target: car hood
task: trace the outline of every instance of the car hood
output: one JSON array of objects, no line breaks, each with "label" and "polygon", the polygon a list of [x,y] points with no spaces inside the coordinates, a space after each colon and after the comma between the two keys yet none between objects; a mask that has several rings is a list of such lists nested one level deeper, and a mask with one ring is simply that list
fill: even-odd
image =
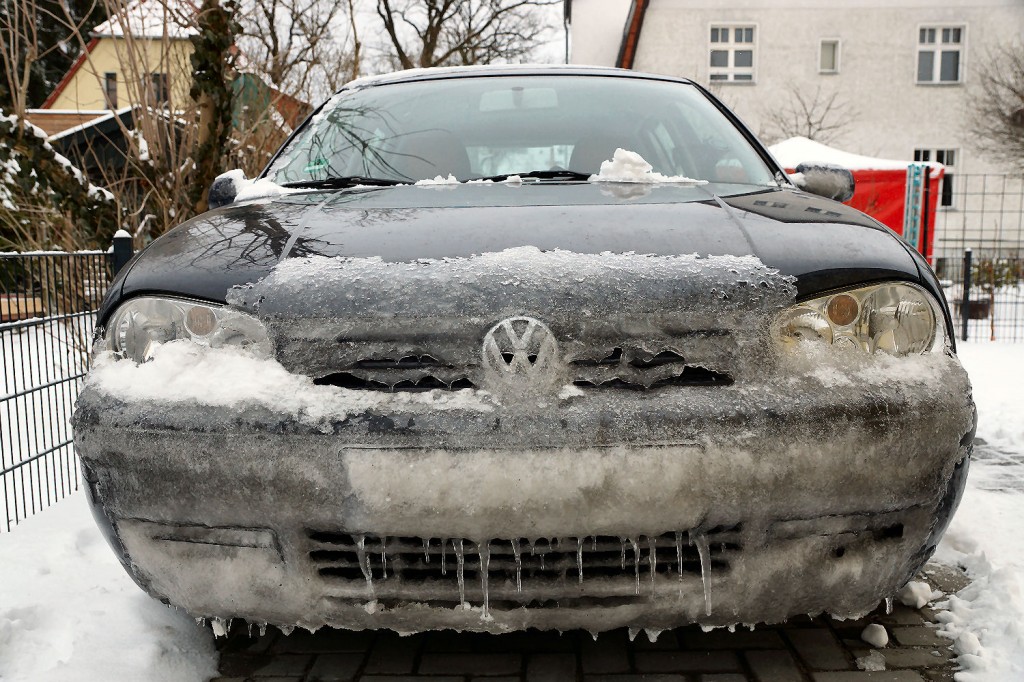
[{"label": "car hood", "polygon": [[140,253],[118,279],[99,314],[102,321],[119,299],[143,293],[167,293],[222,302],[231,287],[259,280],[284,258],[315,256],[378,257],[387,263],[465,257],[523,246],[590,254],[607,252],[670,255],[681,254],[755,256],[768,266],[797,278],[798,297],[848,285],[887,279],[921,280],[913,259],[891,231],[858,211],[832,201],[787,188],[757,188],[735,185],[649,185],[610,183],[522,183],[408,186],[297,193],[231,205],[199,216],[171,230]]}]

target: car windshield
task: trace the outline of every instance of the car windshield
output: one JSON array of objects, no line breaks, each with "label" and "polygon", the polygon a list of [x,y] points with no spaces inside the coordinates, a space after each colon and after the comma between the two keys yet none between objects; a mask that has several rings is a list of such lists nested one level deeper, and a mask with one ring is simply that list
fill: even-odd
[{"label": "car windshield", "polygon": [[617,147],[638,153],[659,173],[715,182],[761,185],[774,184],[773,172],[729,119],[697,88],[688,84],[635,78],[552,75],[542,76],[461,77],[373,86],[337,94],[293,139],[268,169],[267,177],[278,183],[311,183],[349,177],[408,182],[452,175],[460,181],[531,172],[550,179],[583,179],[599,171],[603,161],[611,159]]}]

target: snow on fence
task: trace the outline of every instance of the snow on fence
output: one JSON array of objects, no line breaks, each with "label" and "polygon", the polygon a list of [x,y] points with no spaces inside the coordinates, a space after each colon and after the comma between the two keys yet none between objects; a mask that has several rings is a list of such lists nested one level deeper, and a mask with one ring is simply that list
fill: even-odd
[{"label": "snow on fence", "polygon": [[0,531],[9,531],[20,521],[79,489],[78,465],[72,447],[72,433],[68,421],[89,364],[89,350],[93,332],[95,312],[118,265],[122,265],[131,254],[131,238],[116,241],[117,251],[0,253],[0,362],[3,366],[3,383],[0,389],[0,487],[3,497],[4,518],[0,520]]}]

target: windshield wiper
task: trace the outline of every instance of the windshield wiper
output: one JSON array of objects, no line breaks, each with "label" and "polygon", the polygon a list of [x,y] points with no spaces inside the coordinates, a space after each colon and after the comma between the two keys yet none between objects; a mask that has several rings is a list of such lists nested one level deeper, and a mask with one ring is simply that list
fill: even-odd
[{"label": "windshield wiper", "polygon": [[361,176],[340,176],[314,180],[304,180],[281,183],[282,187],[320,189],[331,189],[350,188],[358,185],[375,186],[392,186],[406,184],[399,180]]},{"label": "windshield wiper", "polygon": [[569,180],[585,181],[589,179],[592,174],[584,173],[566,169],[554,169],[552,170],[536,170],[514,173],[506,173],[487,177],[477,178],[479,180],[503,181],[513,176],[518,176],[522,178]]}]

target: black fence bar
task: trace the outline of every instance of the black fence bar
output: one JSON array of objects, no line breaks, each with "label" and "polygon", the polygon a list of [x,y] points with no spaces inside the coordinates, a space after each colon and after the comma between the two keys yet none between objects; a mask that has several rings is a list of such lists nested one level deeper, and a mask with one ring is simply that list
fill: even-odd
[{"label": "black fence bar", "polygon": [[971,341],[1024,342],[1024,178],[1010,175],[976,175],[954,174],[950,183],[951,191],[944,191],[939,209],[932,227],[934,238],[934,265],[951,306],[959,338]]},{"label": "black fence bar", "polygon": [[78,463],[74,454],[69,418],[90,363],[90,350],[96,310],[116,271],[132,256],[131,238],[125,234],[116,239],[112,251],[0,253],[0,361],[3,371],[0,393],[0,485],[4,514],[0,522],[0,531],[10,531],[16,524],[79,489]]}]

